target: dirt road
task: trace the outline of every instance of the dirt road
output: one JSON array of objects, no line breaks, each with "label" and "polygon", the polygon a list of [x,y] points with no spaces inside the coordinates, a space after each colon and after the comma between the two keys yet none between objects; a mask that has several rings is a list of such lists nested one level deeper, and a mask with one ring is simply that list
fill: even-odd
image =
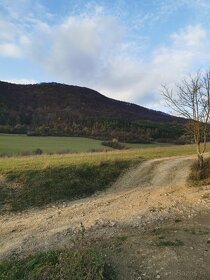
[{"label": "dirt road", "polygon": [[198,213],[208,210],[210,207],[209,200],[203,199],[210,191],[209,186],[201,189],[187,187],[187,180],[192,162],[193,156],[190,157],[170,158],[150,160],[142,163],[138,166],[128,171],[118,179],[116,183],[106,191],[87,198],[72,202],[54,205],[44,209],[32,209],[19,214],[5,214],[0,216],[0,259],[14,254],[22,254],[42,249],[48,249],[57,247],[61,247],[69,243],[79,229],[82,223],[86,229],[88,235],[112,237],[116,234],[132,228],[137,228],[144,232],[147,228],[162,224],[166,221],[195,217]]}]

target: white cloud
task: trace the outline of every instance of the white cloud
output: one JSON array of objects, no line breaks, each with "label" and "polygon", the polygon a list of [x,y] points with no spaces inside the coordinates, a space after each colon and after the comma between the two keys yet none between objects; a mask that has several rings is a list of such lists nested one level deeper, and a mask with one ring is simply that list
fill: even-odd
[{"label": "white cloud", "polygon": [[32,79],[27,79],[21,78],[23,79],[6,79],[3,81],[16,84],[35,84],[38,82]]},{"label": "white cloud", "polygon": [[159,93],[161,89],[161,84],[171,84],[178,81],[183,78],[183,76],[201,67],[206,63],[209,62],[210,57],[210,53],[206,51],[208,46],[207,44],[209,41],[205,29],[200,26],[189,26],[184,29],[171,35],[171,44],[168,46],[162,46],[155,50],[152,57],[149,62],[139,61],[133,61],[132,56],[122,56],[120,61],[115,58],[110,68],[109,72],[108,79],[104,78],[97,86],[102,92],[110,93],[110,97],[114,92],[114,96],[120,99],[129,100],[136,102],[137,101],[152,108],[161,106],[161,97]]},{"label": "white cloud", "polygon": [[17,58],[21,57],[21,52],[20,48],[16,45],[11,43],[2,43],[4,44],[0,44],[0,56],[10,57]]},{"label": "white cloud", "polygon": [[195,25],[197,26],[189,26],[180,32],[178,33],[173,33],[171,36],[172,40],[173,38],[174,44],[178,47],[182,47],[184,43],[185,47],[187,47],[195,49],[199,49],[202,47],[203,43],[203,41],[207,38],[207,34],[206,30],[199,25]]},{"label": "white cloud", "polygon": [[15,25],[8,21],[2,18],[0,20],[0,40],[3,41],[10,41],[15,39],[16,37],[16,33],[17,35],[18,30]]},{"label": "white cloud", "polygon": [[51,39],[51,47],[49,50],[49,54],[46,60],[43,61],[49,72],[57,74],[59,72],[63,79],[66,79],[72,82],[81,82],[86,83],[92,79],[95,80],[103,73],[101,73],[111,58],[113,53],[116,53],[116,49],[121,47],[122,29],[112,17],[95,16],[93,17],[69,17],[60,25],[54,26],[51,30],[50,41]]}]

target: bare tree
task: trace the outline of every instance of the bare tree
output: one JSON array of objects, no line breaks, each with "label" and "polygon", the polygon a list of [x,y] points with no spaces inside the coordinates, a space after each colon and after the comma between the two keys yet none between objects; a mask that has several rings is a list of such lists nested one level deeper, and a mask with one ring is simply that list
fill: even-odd
[{"label": "bare tree", "polygon": [[189,127],[193,135],[196,146],[197,154],[200,168],[203,168],[203,156],[206,149],[207,132],[209,124],[210,112],[210,71],[204,73],[198,72],[194,75],[190,75],[186,78],[181,81],[181,83],[175,85],[175,91],[169,88],[164,84],[162,88],[162,93],[168,106],[176,113],[180,116],[186,118],[189,122]]}]

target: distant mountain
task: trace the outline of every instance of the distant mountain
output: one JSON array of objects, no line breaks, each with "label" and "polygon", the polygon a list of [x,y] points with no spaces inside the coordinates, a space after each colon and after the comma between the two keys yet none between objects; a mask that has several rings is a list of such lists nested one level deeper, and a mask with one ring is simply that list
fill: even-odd
[{"label": "distant mountain", "polygon": [[[127,141],[149,141],[160,138],[175,138],[181,135],[179,119],[173,116],[130,103],[115,100],[107,97],[94,90],[88,88],[55,83],[45,83],[30,85],[21,85],[4,82],[0,82],[0,132],[26,133],[40,135],[60,135],[83,136],[99,138],[116,138]],[[177,135],[170,129],[175,126]]]}]

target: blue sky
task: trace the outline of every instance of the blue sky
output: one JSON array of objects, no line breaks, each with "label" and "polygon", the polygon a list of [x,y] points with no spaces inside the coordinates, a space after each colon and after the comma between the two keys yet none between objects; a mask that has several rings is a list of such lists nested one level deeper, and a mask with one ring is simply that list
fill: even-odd
[{"label": "blue sky", "polygon": [[210,9],[210,0],[129,0],[101,0],[96,1],[74,0],[0,0],[0,80],[22,83],[31,83],[52,81],[89,87],[99,91],[103,94],[113,98],[128,101],[159,110],[164,110],[162,98],[160,94],[161,84],[172,84],[180,80],[186,75],[200,69],[208,69],[210,58],[210,23],[209,19]]}]

